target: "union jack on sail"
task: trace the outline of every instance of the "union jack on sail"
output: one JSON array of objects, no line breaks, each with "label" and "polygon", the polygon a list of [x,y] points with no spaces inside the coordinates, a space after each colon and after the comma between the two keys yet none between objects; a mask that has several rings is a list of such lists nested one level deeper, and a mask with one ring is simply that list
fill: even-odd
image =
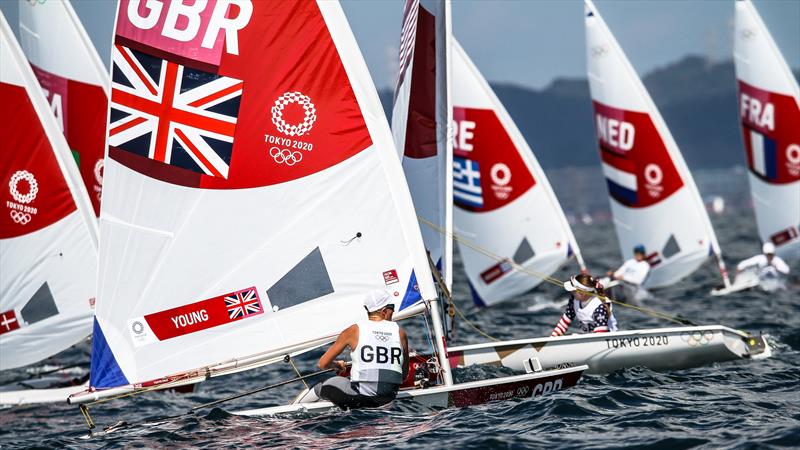
[{"label": "union jack on sail", "polygon": [[113,67],[109,145],[113,147],[173,166],[210,176],[227,179],[232,152],[233,142],[243,84],[241,80],[206,72],[155,57],[117,44],[113,49]]},{"label": "union jack on sail", "polygon": [[229,317],[232,320],[243,318],[253,314],[260,314],[262,311],[262,307],[255,288],[240,291],[229,295],[224,298]]}]

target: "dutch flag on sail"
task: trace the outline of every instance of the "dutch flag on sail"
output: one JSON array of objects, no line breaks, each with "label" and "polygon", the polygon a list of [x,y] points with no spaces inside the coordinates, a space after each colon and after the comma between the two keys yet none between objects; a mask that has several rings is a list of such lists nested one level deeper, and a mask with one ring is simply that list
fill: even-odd
[{"label": "dutch flag on sail", "polygon": [[482,189],[480,182],[480,177],[479,164],[475,161],[465,158],[453,157],[453,194],[455,202],[462,205],[473,207],[483,207]]},{"label": "dutch flag on sail", "polygon": [[777,170],[778,166],[777,159],[777,147],[775,141],[771,139],[767,136],[755,130],[748,128],[746,134],[749,141],[749,145],[751,168],[755,173],[769,179],[775,179],[777,176]]},{"label": "dutch flag on sail", "polygon": [[613,166],[604,160],[602,166],[607,183],[610,195],[619,202],[628,206],[636,204],[637,200],[637,177],[635,171],[635,166],[632,164],[620,164],[620,167]]}]

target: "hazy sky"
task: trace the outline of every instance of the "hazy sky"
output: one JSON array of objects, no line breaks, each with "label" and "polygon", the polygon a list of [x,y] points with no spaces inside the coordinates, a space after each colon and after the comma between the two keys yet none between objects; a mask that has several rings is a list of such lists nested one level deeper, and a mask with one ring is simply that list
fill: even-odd
[{"label": "hazy sky", "polygon": [[[482,72],[490,81],[504,81],[532,87],[544,87],[557,77],[586,77],[582,0],[452,0],[454,34]],[[642,74],[674,61],[687,54],[709,55],[716,60],[731,59],[734,0],[597,0],[596,5],[638,72]],[[342,4],[377,86],[382,89],[394,83],[403,1],[399,0],[343,0]],[[754,0],[755,5],[791,67],[800,67],[800,0]],[[108,60],[115,2],[108,0],[73,0],[73,4],[104,60]],[[0,0],[0,7],[16,32],[18,0]]]}]

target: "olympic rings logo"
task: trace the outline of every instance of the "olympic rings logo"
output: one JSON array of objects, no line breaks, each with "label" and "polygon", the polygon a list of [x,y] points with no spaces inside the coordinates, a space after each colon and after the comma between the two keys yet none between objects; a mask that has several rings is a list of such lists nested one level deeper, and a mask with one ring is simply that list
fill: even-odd
[{"label": "olympic rings logo", "polygon": [[[18,202],[23,204],[27,204],[33,201],[36,197],[38,193],[38,183],[33,174],[25,170],[17,170],[12,176],[9,182],[9,191],[13,198]],[[29,190],[27,194],[21,194],[18,189],[18,183],[24,179],[29,185]]]},{"label": "olympic rings logo", "polygon": [[271,147],[269,154],[277,164],[285,164],[288,166],[292,166],[302,161],[303,156],[301,152],[297,151],[292,151],[288,149],[281,149],[277,147]]},{"label": "olympic rings logo", "polygon": [[[315,106],[309,97],[297,91],[293,92],[287,92],[280,96],[275,102],[271,110],[273,123],[280,132],[290,136],[301,136],[309,132],[317,118]],[[297,103],[304,109],[305,113],[303,121],[298,124],[288,124],[283,118],[284,109],[287,105],[293,103]]]},{"label": "olympic rings logo", "polygon": [[10,216],[14,222],[22,225],[26,225],[30,222],[32,218],[30,214],[14,210],[10,210]]}]

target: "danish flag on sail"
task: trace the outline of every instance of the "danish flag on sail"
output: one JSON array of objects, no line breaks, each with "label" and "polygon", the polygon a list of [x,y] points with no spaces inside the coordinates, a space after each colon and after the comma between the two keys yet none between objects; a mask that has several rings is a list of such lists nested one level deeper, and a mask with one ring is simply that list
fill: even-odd
[{"label": "danish flag on sail", "polygon": [[214,177],[227,178],[233,145],[233,139],[242,91],[243,81],[190,68],[133,50],[118,44],[113,49],[113,78],[111,102],[111,122],[109,128],[109,145],[161,162]]}]

